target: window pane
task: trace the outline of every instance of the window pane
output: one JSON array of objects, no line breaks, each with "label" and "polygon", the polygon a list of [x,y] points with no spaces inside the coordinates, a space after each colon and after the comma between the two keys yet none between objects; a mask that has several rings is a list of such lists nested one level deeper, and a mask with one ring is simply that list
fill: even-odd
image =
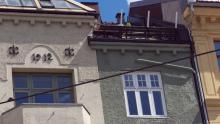
[{"label": "window pane", "polygon": [[41,94],[43,95],[39,95],[35,96],[35,103],[53,103],[54,102],[53,97],[53,95],[51,94]]},{"label": "window pane", "polygon": [[125,85],[125,87],[134,87],[134,84],[132,75],[124,75]]},{"label": "window pane", "polygon": [[54,6],[51,2],[51,0],[40,0],[40,3],[42,7],[49,8],[54,8]]},{"label": "window pane", "polygon": [[127,97],[129,110],[129,114],[132,115],[138,115],[137,108],[136,100],[135,93],[134,91],[127,91]]},{"label": "window pane", "polygon": [[20,0],[22,1],[22,5],[25,6],[35,6],[34,2],[32,1],[34,0]]},{"label": "window pane", "polygon": [[6,5],[5,0],[0,0],[0,5]]},{"label": "window pane", "polygon": [[59,93],[59,102],[62,103],[73,103],[74,101],[73,102],[73,97],[71,93]]},{"label": "window pane", "polygon": [[67,8],[78,9],[82,9],[78,7],[72,4],[71,4],[68,2],[64,0],[52,0],[52,2],[56,8]]},{"label": "window pane", "polygon": [[141,87],[146,87],[147,86],[146,83],[146,79],[145,75],[137,75],[138,82],[138,86]]},{"label": "window pane", "polygon": [[142,107],[143,115],[151,115],[151,113],[149,101],[148,92],[145,91],[141,91],[140,93],[141,103]]},{"label": "window pane", "polygon": [[20,0],[7,0],[7,5],[16,6],[21,6]]},{"label": "window pane", "polygon": [[155,106],[156,115],[164,115],[163,104],[162,103],[161,92],[159,91],[153,91],[153,94]]},{"label": "window pane", "polygon": [[[215,49],[220,49],[220,41],[218,41],[214,43],[215,45]],[[217,51],[216,54],[217,56],[220,55],[220,51]]]},{"label": "window pane", "polygon": [[40,75],[34,75],[33,77],[32,75],[33,84],[33,88],[52,88],[52,76]]},{"label": "window pane", "polygon": [[69,86],[72,84],[71,76],[59,76],[58,79],[58,86],[59,88]]},{"label": "window pane", "polygon": [[68,3],[66,1],[62,0],[52,0],[53,3],[56,8],[70,8],[70,6],[68,6]]},{"label": "window pane", "polygon": [[18,75],[14,75],[16,76],[13,76],[14,88],[27,88],[28,87],[27,80],[27,76]]},{"label": "window pane", "polygon": [[151,85],[151,87],[159,87],[159,82],[158,75],[150,75]]},{"label": "window pane", "polygon": [[[28,93],[24,92],[15,92],[15,98],[19,98],[23,97],[28,96]],[[28,103],[28,98],[24,99],[18,100],[16,102],[16,105],[19,105],[23,103]]]}]

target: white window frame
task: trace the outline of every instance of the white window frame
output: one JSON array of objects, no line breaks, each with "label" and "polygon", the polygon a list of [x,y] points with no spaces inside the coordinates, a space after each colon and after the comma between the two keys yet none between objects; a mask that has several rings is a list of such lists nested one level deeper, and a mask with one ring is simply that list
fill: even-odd
[{"label": "white window frame", "polygon": [[[125,86],[125,82],[124,75],[121,76],[123,82],[124,90],[125,105],[126,107],[127,117],[136,118],[166,118],[167,116],[167,114],[165,100],[163,88],[161,77],[160,73],[158,72],[134,72],[136,73],[124,74],[127,75],[132,75],[133,79],[134,88],[128,87]],[[151,115],[143,115],[141,102],[140,95],[140,91],[147,91],[148,93],[150,107],[151,113]],[[134,91],[135,93],[137,108],[138,115],[130,115],[129,108],[129,106],[127,96],[127,91]],[[154,105],[153,91],[160,91],[161,95],[163,110],[164,111],[164,115],[156,115],[155,104]],[[147,86],[148,87],[138,87],[138,83],[137,76],[138,74],[145,75]],[[150,75],[156,75],[158,76],[159,86],[158,88],[151,87],[151,84]]]}]

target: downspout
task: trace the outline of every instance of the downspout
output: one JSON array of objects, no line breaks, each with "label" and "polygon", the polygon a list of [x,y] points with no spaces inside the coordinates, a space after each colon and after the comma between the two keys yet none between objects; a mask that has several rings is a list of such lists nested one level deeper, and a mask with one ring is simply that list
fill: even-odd
[{"label": "downspout", "polygon": [[[209,124],[209,120],[207,110],[204,94],[202,86],[201,75],[200,77],[200,72],[198,64],[198,60],[197,56],[192,58],[191,57],[191,62],[192,68],[196,71],[193,74],[194,79],[195,83],[195,87],[198,98],[199,105],[201,113],[202,120],[203,124]],[[189,23],[188,28],[188,32],[190,40],[190,44],[191,54],[192,56],[196,55],[195,44],[194,45],[192,34],[190,28],[189,30],[190,25]],[[191,16],[191,20],[193,18],[194,14],[193,11],[194,13],[193,3],[189,3],[190,7]],[[192,24],[192,20],[190,21]]]}]

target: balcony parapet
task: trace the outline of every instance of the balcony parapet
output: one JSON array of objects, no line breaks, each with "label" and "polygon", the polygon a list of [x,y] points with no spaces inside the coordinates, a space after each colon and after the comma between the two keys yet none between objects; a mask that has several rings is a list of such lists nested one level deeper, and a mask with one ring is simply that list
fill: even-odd
[{"label": "balcony parapet", "polygon": [[81,104],[23,104],[19,106],[5,112],[1,115],[1,122],[0,124],[39,124],[43,123],[48,124],[91,124],[90,119],[90,114],[85,107]]},{"label": "balcony parapet", "polygon": [[101,25],[101,26],[98,30],[94,30],[92,36],[89,36],[88,38],[89,44],[94,41],[109,42],[123,42],[127,43],[131,42],[138,43],[162,43],[181,44],[188,44],[190,43],[190,39],[188,35],[188,31],[184,28],[180,28],[160,27],[149,27],[149,28],[141,26],[109,26]]}]

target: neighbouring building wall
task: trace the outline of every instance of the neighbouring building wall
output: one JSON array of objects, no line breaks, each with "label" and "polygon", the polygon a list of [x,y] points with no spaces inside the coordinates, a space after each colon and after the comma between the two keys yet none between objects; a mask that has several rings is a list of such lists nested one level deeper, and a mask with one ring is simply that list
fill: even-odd
[{"label": "neighbouring building wall", "polygon": [[[158,72],[161,74],[164,91],[167,113],[167,117],[161,118],[135,118],[127,117],[124,94],[124,90],[123,85],[122,78],[123,77],[119,76],[101,81],[101,90],[103,105],[105,124],[147,124],[145,123],[154,124],[202,124],[200,112],[195,89],[194,84],[193,76],[191,71],[180,68],[171,67],[167,66],[160,66],[154,68],[143,70],[143,72]],[[100,74],[100,77],[102,77],[122,72],[141,67],[153,65],[151,63],[137,61],[137,59],[145,59],[154,61],[163,62],[191,55],[190,54],[189,45],[150,44],[145,44],[137,45],[139,44],[113,43],[105,44],[104,46],[98,45],[91,46],[92,48],[97,49],[97,54],[98,66]],[[172,64],[182,65],[183,66],[190,67],[190,60],[184,60]]]},{"label": "neighbouring building wall", "polygon": [[[147,0],[145,0],[141,1],[133,2],[130,7],[129,16],[133,17],[137,17],[138,18],[142,20],[140,21],[145,21],[144,23],[146,23],[147,14],[148,14],[147,10],[151,11],[150,14],[150,16],[151,18],[163,21],[173,23],[175,23],[176,13],[177,11],[178,13],[178,24],[182,24],[185,25],[185,23],[183,18],[181,15],[182,11],[180,7],[180,1],[178,0],[163,0],[159,1],[155,0],[151,1]],[[140,18],[141,17],[143,18]]]},{"label": "neighbouring building wall", "polygon": [[[220,11],[219,7],[214,6],[220,3],[210,2],[205,2],[199,3],[199,2],[194,5],[193,12],[188,6],[185,10],[183,14],[191,30],[193,39],[195,46],[195,50],[197,54],[201,53],[215,50],[216,43],[219,43],[220,33],[220,24],[219,20],[220,16]],[[206,54],[198,57],[198,65],[201,77],[202,84],[206,102],[210,124],[216,124],[220,123],[220,102],[219,104],[220,96],[219,92],[220,84],[220,79],[219,62],[218,51],[217,53],[213,52],[213,53]],[[218,46],[217,49],[219,49]]]},{"label": "neighbouring building wall", "polygon": [[[87,44],[87,37],[91,30],[95,20],[93,16],[67,15],[49,14],[7,13],[1,12],[0,15],[0,58],[0,102],[7,101],[10,97],[14,98],[13,91],[12,72],[39,72],[62,73],[69,72],[73,74],[73,81],[76,83],[93,79],[99,78],[96,57],[96,52],[90,49]],[[79,103],[84,105],[91,115],[90,114],[92,124],[102,124],[104,123],[102,106],[100,88],[100,83],[92,83],[75,88],[75,98],[76,103]],[[53,61],[49,62],[43,62],[43,58],[36,62],[33,62],[32,54],[39,54],[42,56],[47,53],[51,53]],[[0,114],[14,107],[14,102],[13,102],[0,105]],[[19,48],[19,54],[15,55],[10,55],[8,52],[9,47],[13,47],[13,45]],[[70,57],[64,56],[64,50],[69,47],[74,49],[74,56]]]},{"label": "neighbouring building wall", "polygon": [[181,13],[180,3],[179,0],[169,0],[171,1],[163,2],[161,4],[163,19],[163,21],[171,22],[175,23],[176,11],[178,14],[178,24],[185,24],[183,17],[184,16],[181,16],[182,11]]}]

